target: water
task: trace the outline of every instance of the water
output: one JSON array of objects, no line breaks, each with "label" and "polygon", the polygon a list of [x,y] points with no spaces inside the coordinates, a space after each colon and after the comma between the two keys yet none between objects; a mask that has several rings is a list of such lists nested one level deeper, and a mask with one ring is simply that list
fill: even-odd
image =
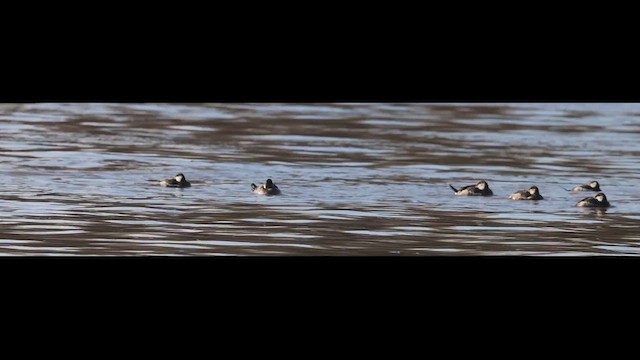
[{"label": "water", "polygon": [[[6,179],[0,195],[0,255],[139,255],[312,255],[316,256],[511,255],[570,256],[597,255],[640,255],[640,168],[640,104],[383,104],[379,103],[299,104],[36,104],[0,104],[0,164]],[[577,200],[595,193],[574,194],[564,190],[597,179],[613,206],[604,212],[574,207]],[[482,179],[494,190],[494,197],[455,197],[447,184],[465,186]],[[546,200],[535,202],[508,200],[508,194],[537,184]],[[273,198],[251,193],[250,183],[261,183],[271,177],[284,193]],[[193,185],[186,189],[162,188],[158,181],[182,172]]]}]

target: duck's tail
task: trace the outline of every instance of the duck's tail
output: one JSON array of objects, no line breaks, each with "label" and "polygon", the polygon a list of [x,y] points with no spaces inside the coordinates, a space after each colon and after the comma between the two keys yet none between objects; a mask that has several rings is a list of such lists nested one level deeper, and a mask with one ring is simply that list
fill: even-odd
[{"label": "duck's tail", "polygon": [[568,189],[563,187],[563,186],[558,185],[559,187],[566,191],[571,192],[572,190],[573,189]]},{"label": "duck's tail", "polygon": [[459,191],[450,184],[448,185],[452,188],[450,189],[453,189],[454,193],[457,193]]},{"label": "duck's tail", "polygon": [[258,187],[253,183],[252,182],[251,187],[252,191],[256,189]]}]

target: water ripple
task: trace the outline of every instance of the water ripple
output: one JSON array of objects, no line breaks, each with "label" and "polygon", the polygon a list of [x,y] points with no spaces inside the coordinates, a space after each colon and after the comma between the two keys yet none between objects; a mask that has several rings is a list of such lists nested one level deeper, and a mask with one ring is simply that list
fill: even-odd
[{"label": "water ripple", "polygon": [[[161,256],[349,255],[426,256],[528,255],[533,256],[640,256],[638,174],[640,104],[426,104],[422,103],[266,104],[64,104],[42,103],[38,104],[0,104],[0,163],[8,177],[0,194],[0,255]],[[593,194],[573,194],[566,189],[597,179],[614,206],[605,210],[575,208],[576,201]],[[455,197],[447,184],[458,186],[474,184],[480,179],[488,180],[495,197]],[[250,183],[261,183],[271,177],[284,194],[267,198],[250,192]],[[508,194],[535,184],[546,199],[534,202],[508,200]],[[193,184],[187,189],[162,188],[158,181],[182,171]]]}]

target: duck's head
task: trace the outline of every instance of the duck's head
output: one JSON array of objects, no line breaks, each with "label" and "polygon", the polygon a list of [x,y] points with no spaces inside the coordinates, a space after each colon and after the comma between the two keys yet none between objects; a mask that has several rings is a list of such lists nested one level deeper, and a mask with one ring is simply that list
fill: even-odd
[{"label": "duck's head", "polygon": [[539,194],[539,190],[537,186],[532,186],[532,187],[528,189],[528,192],[532,195],[537,195]]},{"label": "duck's head", "polygon": [[592,181],[589,185],[592,189],[596,190],[600,190],[599,185],[600,184],[596,181]]},{"label": "duck's head", "polygon": [[607,202],[607,199],[605,194],[603,193],[599,193],[593,197],[598,200],[600,202]]},{"label": "duck's head", "polygon": [[479,182],[478,183],[476,186],[479,190],[483,190],[488,189],[488,185],[486,181],[483,180]]},{"label": "duck's head", "polygon": [[176,181],[181,183],[182,182],[186,180],[185,176],[181,173],[180,173],[176,175],[175,178]]}]

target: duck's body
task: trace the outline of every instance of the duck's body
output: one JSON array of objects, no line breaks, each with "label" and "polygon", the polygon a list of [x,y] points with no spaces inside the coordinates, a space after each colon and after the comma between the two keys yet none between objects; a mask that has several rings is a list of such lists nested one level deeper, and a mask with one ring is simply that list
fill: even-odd
[{"label": "duck's body", "polygon": [[166,179],[161,181],[160,183],[162,186],[169,187],[175,187],[180,188],[189,187],[191,186],[190,182],[187,181],[185,176],[181,173],[179,173],[173,178]]},{"label": "duck's body", "polygon": [[509,198],[513,200],[542,200],[543,198],[540,193],[538,188],[535,186],[533,186],[527,190],[524,190],[516,192],[510,195]]},{"label": "duck's body", "polygon": [[610,205],[604,193],[599,193],[592,197],[588,197],[581,200],[576,204],[576,206],[581,207],[609,207]]},{"label": "duck's body", "polygon": [[277,186],[273,183],[271,179],[268,179],[265,184],[258,186],[252,183],[251,186],[253,192],[264,195],[277,195],[281,193]]},{"label": "duck's body", "polygon": [[576,192],[583,191],[601,191],[599,185],[598,181],[593,181],[588,184],[577,186],[572,189],[572,191]]},{"label": "duck's body", "polygon": [[460,189],[459,190],[455,188],[450,184],[449,185],[453,190],[455,195],[464,196],[489,196],[494,195],[492,191],[489,187],[486,181],[479,181],[476,185],[472,185],[466,186]]}]

